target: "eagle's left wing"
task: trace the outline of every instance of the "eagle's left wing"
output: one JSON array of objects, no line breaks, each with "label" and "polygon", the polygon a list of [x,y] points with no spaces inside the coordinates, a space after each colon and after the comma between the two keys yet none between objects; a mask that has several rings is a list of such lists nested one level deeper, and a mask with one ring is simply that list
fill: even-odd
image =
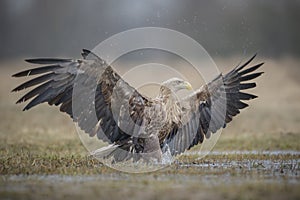
[{"label": "eagle's left wing", "polygon": [[206,85],[203,86],[193,94],[184,99],[184,103],[189,104],[189,108],[186,112],[186,117],[183,121],[182,125],[171,131],[165,140],[163,145],[168,145],[169,148],[172,155],[176,155],[185,151],[198,144],[203,142],[204,138],[209,138],[212,132],[214,133],[221,128],[226,126],[226,123],[229,123],[235,115],[239,114],[241,109],[245,108],[249,105],[243,102],[245,100],[250,100],[256,98],[257,96],[243,92],[244,90],[256,87],[256,83],[252,82],[251,83],[247,82],[261,75],[264,72],[251,73],[258,69],[263,63],[258,64],[249,68],[243,69],[255,58],[255,54],[251,59],[244,64],[235,68],[225,75],[220,74],[220,75]]},{"label": "eagle's left wing", "polygon": [[[103,60],[93,53],[88,50],[83,50],[83,59],[57,59],[53,58],[33,59],[25,60],[30,63],[44,65],[43,66],[27,70],[14,74],[13,77],[28,77],[32,79],[16,87],[13,91],[18,91],[35,87],[18,100],[17,103],[31,101],[25,106],[24,111],[42,103],[47,103],[50,105],[55,105],[60,107],[60,111],[68,114],[78,125],[83,130],[91,136],[96,136],[100,139],[111,144],[122,144],[123,141],[136,135],[140,126],[135,126],[143,124],[144,117],[144,109],[151,104],[151,100],[141,94],[122,79],[120,75],[116,72]],[[34,79],[30,77],[37,75]],[[118,119],[122,116],[122,120]],[[126,108],[121,106],[127,106]]]}]

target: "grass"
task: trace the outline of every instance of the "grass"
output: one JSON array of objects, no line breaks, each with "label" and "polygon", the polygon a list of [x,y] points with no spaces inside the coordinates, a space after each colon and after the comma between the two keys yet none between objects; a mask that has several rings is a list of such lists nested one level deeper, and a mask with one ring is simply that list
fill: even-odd
[{"label": "grass", "polygon": [[[104,173],[112,173],[114,170],[104,166],[97,160],[89,156],[87,151],[75,136],[73,140],[69,140],[51,143],[49,140],[47,144],[43,143],[27,144],[23,142],[20,144],[9,144],[3,140],[1,141],[0,156],[0,161],[2,164],[0,167],[0,174],[65,174],[69,175],[76,174],[86,175]],[[214,149],[215,151],[230,150],[277,150],[278,148],[277,137],[273,136],[274,137],[264,138],[258,138],[250,140],[246,139],[248,137],[242,137],[235,140],[229,137],[221,137]],[[291,154],[281,155],[252,154],[246,155],[209,155],[203,159],[198,160],[199,155],[188,155],[181,155],[178,160],[183,163],[202,163],[208,160],[212,161],[221,159],[234,160],[234,161],[247,159],[256,160],[267,160],[265,159],[277,160],[300,159],[300,155],[289,155]],[[290,150],[289,146],[294,145],[294,150],[300,150],[297,149],[299,145],[297,140],[298,138],[297,134],[290,134],[280,143],[281,150]],[[267,149],[263,141],[267,141],[271,141],[267,147]],[[192,150],[196,151],[198,147]]]}]

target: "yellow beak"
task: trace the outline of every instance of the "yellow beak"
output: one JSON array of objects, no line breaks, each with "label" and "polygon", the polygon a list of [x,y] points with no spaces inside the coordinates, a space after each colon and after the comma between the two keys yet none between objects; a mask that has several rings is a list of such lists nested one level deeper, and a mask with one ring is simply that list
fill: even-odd
[{"label": "yellow beak", "polygon": [[185,84],[185,88],[188,90],[192,90],[193,89],[191,84],[188,82],[183,83]]}]

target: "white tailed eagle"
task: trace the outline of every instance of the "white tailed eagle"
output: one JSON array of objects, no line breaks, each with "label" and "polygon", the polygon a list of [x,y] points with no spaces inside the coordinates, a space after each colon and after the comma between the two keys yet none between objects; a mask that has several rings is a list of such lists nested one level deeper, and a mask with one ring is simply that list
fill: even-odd
[{"label": "white tailed eagle", "polygon": [[[36,86],[16,102],[19,103],[31,100],[23,110],[27,110],[41,103],[46,102],[50,105],[60,106],[60,111],[68,114],[80,128],[92,137],[96,135],[99,139],[110,144],[108,147],[101,149],[97,152],[105,158],[111,158],[117,162],[131,159],[135,161],[141,158],[161,160],[162,154],[168,151],[174,156],[180,154],[194,146],[203,142],[204,138],[209,138],[211,134],[224,127],[244,108],[248,106],[244,101],[253,99],[257,96],[242,91],[256,87],[255,82],[247,82],[259,76],[264,72],[255,72],[263,63],[257,64],[251,67],[245,67],[255,58],[256,54],[245,63],[236,67],[225,75],[221,74],[207,84],[181,100],[177,99],[176,92],[183,89],[191,89],[191,85],[187,82],[177,78],[167,80],[161,84],[159,94],[156,98],[152,99],[141,94],[127,83],[104,61],[89,50],[83,50],[83,60],[45,58],[25,60],[30,63],[44,65],[36,68],[30,69],[14,74],[13,77],[23,77],[35,75],[41,75],[24,83],[12,90],[13,92]],[[83,91],[74,93],[75,84],[89,85],[89,81],[95,83],[91,104],[80,107],[79,114],[74,115],[73,99],[83,99],[90,98],[90,93]],[[88,114],[93,112],[96,114],[96,120]]]}]

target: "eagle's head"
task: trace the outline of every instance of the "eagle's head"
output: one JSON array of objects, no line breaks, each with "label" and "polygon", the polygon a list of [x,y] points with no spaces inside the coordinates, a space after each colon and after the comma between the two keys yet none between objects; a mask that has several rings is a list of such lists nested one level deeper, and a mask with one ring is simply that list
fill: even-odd
[{"label": "eagle's head", "polygon": [[188,90],[192,90],[192,87],[190,83],[181,79],[177,78],[172,78],[162,83],[162,87],[165,87],[169,89],[173,92],[179,92],[177,91],[185,89]]}]

